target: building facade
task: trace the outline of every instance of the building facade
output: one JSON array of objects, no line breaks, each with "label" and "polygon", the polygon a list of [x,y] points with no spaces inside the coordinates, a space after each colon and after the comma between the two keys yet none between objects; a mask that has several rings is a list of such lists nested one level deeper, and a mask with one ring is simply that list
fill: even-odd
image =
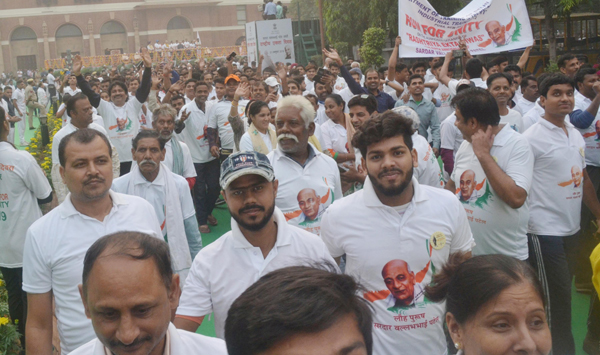
[{"label": "building facade", "polygon": [[246,22],[262,20],[262,0],[141,0],[137,1],[125,0],[2,0],[0,4],[0,72],[42,68],[45,60],[64,57],[69,49],[74,54],[85,56],[104,55],[113,50],[120,50],[125,53],[134,53],[151,42],[195,40],[199,36],[204,47],[214,47],[238,45],[244,40]]}]

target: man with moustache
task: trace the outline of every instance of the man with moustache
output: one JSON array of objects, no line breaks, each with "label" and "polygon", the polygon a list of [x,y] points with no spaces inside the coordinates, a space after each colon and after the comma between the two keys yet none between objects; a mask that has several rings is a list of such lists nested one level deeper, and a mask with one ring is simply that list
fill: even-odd
[{"label": "man with moustache", "polygon": [[216,335],[220,338],[224,337],[225,320],[231,304],[250,286],[262,276],[274,270],[289,266],[333,261],[320,238],[287,223],[282,211],[275,205],[279,185],[272,167],[265,155],[255,152],[237,152],[229,156],[222,164],[220,181],[222,193],[232,217],[231,230],[199,252],[194,261],[182,293],[174,324],[177,328],[195,332],[205,316],[214,312]]},{"label": "man with moustache", "polygon": [[158,132],[153,130],[143,130],[132,140],[132,155],[137,164],[133,166],[131,172],[114,180],[112,187],[114,191],[125,194],[139,196],[152,204],[164,237],[170,247],[174,269],[174,272],[180,275],[180,279],[184,282],[193,259],[202,247],[202,243],[195,214],[194,206],[187,181],[181,176],[170,171],[162,162],[165,158],[165,141],[160,136]]},{"label": "man with moustache", "polygon": [[59,145],[60,173],[70,192],[64,202],[34,223],[27,232],[24,250],[23,290],[27,292],[28,302],[26,351],[30,354],[51,354],[53,333],[53,303],[57,318],[62,354],[68,354],[95,337],[91,322],[86,317],[77,286],[82,280],[83,261],[86,252],[93,243],[104,235],[123,230],[138,231],[162,239],[162,234],[152,206],[139,197],[120,194],[109,190],[113,180],[111,157],[112,148],[105,135],[94,129],[82,128],[64,137]]}]

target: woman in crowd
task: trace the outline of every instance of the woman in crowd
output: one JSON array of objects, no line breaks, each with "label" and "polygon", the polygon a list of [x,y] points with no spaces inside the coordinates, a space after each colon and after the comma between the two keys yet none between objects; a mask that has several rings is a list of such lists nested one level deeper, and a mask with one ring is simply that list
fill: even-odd
[{"label": "woman in crowd", "polygon": [[550,353],[552,346],[551,335],[546,317],[543,290],[532,268],[525,262],[503,255],[492,255],[478,256],[468,259],[466,255],[458,253],[450,256],[448,262],[439,273],[434,276],[431,285],[425,288],[426,295],[430,301],[439,302],[446,300],[446,320],[448,329],[455,346],[459,351],[459,355],[498,354],[527,354],[546,355]]},{"label": "woman in crowd", "polygon": [[277,143],[277,138],[275,130],[270,126],[271,118],[271,113],[267,103],[260,101],[250,101],[246,108],[246,115],[249,126],[248,130],[242,135],[239,146],[240,151],[255,151],[266,155],[276,147]]}]

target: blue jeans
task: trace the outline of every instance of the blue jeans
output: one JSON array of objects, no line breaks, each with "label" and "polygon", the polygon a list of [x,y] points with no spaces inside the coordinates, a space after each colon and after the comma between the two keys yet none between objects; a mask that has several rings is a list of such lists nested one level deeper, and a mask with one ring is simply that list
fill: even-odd
[{"label": "blue jeans", "polygon": [[553,355],[575,355],[575,346],[571,326],[571,276],[567,259],[566,240],[573,237],[540,236],[528,233],[529,262],[536,271],[545,293],[547,317],[551,332],[553,348]]}]

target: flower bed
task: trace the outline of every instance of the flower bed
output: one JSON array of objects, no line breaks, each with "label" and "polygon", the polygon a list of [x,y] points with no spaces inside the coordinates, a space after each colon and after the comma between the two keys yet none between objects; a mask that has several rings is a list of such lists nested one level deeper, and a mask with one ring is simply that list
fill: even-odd
[{"label": "flower bed", "polygon": [[0,273],[0,354],[7,355],[19,354],[22,349],[21,348],[17,326],[10,321],[8,306],[8,295],[2,275]]},{"label": "flower bed", "polygon": [[52,150],[53,136],[62,128],[62,119],[54,116],[52,106],[48,113],[47,125],[48,127],[50,144],[43,146],[42,143],[42,134],[40,128],[36,129],[35,135],[31,140],[28,147],[25,148],[37,161],[44,171],[51,185],[52,185],[51,171],[52,167]]}]

